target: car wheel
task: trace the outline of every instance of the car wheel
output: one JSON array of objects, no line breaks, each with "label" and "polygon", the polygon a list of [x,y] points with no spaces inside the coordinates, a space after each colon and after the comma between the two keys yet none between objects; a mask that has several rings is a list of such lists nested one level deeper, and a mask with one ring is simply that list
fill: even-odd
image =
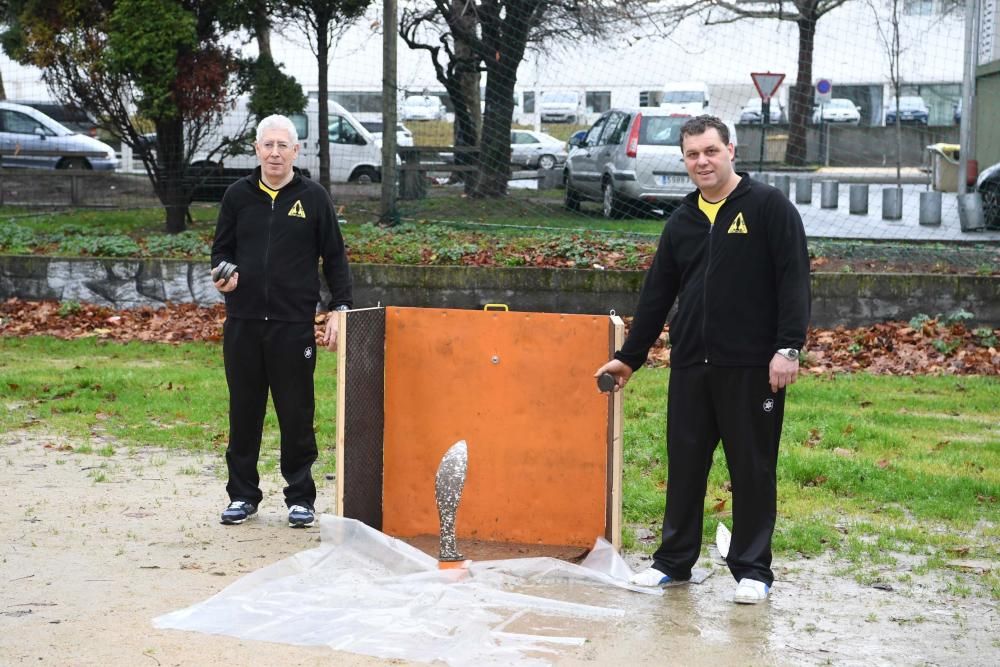
[{"label": "car wheel", "polygon": [[90,170],[92,165],[84,158],[75,157],[73,158],[63,158],[57,165],[57,169],[80,170]]},{"label": "car wheel", "polygon": [[556,161],[554,156],[550,155],[541,155],[538,161],[538,168],[548,170],[554,168]]},{"label": "car wheel", "polygon": [[581,199],[578,191],[572,187],[568,172],[565,175],[566,189],[565,187],[564,205],[567,210],[576,212],[580,211],[581,205]]},{"label": "car wheel", "polygon": [[987,228],[994,229],[1000,229],[1000,178],[986,181],[981,184],[979,190],[981,197],[984,223]]},{"label": "car wheel", "polygon": [[350,182],[366,185],[381,182],[377,172],[370,167],[360,167],[355,170],[350,179]]},{"label": "car wheel", "polygon": [[602,186],[602,210],[603,216],[607,219],[621,219],[625,214],[624,208],[619,197],[615,192],[612,184],[610,180],[605,180]]}]

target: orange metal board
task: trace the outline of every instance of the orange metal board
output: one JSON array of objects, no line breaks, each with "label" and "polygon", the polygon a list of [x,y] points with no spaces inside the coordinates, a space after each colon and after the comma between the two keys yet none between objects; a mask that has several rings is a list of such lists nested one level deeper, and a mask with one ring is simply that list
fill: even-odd
[{"label": "orange metal board", "polygon": [[608,316],[408,308],[387,308],[383,507],[383,531],[401,538],[439,532],[434,490],[435,473],[445,451],[458,440],[466,440],[469,452],[468,475],[457,517],[458,537],[520,543],[591,546],[595,537],[608,535],[609,463],[615,460],[609,453],[609,421],[613,414],[607,396],[598,393],[592,374],[607,359],[613,326]]}]

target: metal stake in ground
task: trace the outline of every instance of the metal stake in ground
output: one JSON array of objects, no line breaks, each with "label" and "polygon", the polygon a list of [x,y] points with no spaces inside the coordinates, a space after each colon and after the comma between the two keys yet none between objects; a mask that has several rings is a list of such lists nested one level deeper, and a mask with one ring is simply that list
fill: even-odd
[{"label": "metal stake in ground", "polygon": [[462,439],[450,447],[443,457],[436,474],[435,491],[440,523],[440,547],[439,564],[440,568],[461,567],[465,558],[458,552],[456,540],[456,516],[467,473],[468,455],[466,442]]}]

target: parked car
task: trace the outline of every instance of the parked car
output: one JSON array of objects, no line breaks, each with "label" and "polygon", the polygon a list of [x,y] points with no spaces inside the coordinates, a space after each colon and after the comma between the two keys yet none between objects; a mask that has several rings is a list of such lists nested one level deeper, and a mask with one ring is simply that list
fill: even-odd
[{"label": "parked car", "polygon": [[709,112],[710,98],[708,87],[704,82],[673,82],[665,84],[659,106],[675,113],[694,116]]},{"label": "parked car", "polygon": [[[401,123],[397,123],[396,128],[396,136],[397,146],[401,147],[414,145],[413,134],[406,126]],[[384,124],[382,120],[369,120],[365,121],[361,121],[362,126],[369,131],[373,137],[377,142],[381,143],[384,128]]]},{"label": "parked car", "polygon": [[[741,124],[762,124],[762,99],[758,96],[750,97],[741,110],[739,120]],[[769,116],[771,124],[787,123],[787,118],[784,107],[779,100],[772,98],[769,103]]]},{"label": "parked car", "polygon": [[[910,124],[927,125],[929,118],[929,110],[926,104],[922,98],[917,96],[901,96],[899,99],[899,120],[901,124]],[[895,98],[891,98],[886,108],[885,119],[886,125],[894,125],[896,122],[897,107]]]},{"label": "parked car", "polygon": [[62,104],[56,101],[10,100],[11,103],[19,104],[30,107],[44,114],[72,131],[96,138],[98,134],[98,125],[93,116],[84,110],[71,105]]},{"label": "parked car", "polygon": [[401,115],[403,120],[443,120],[446,116],[446,108],[439,97],[430,95],[409,96],[403,102]]},{"label": "parked car", "polygon": [[812,119],[813,124],[837,124],[858,125],[860,122],[860,116],[861,108],[855,104],[852,100],[845,98],[832,98],[832,99],[816,107],[813,112]]},{"label": "parked car", "polygon": [[559,91],[550,91],[541,93],[539,100],[539,114],[542,122],[572,123],[580,122],[584,115],[579,94],[575,92]]},{"label": "parked car", "polygon": [[976,191],[981,194],[984,224],[991,229],[1000,229],[1000,162],[986,168],[979,174],[976,184]]},{"label": "parked car", "polygon": [[[582,200],[601,201],[603,215],[608,218],[616,218],[645,209],[668,209],[694,189],[686,170],[680,145],[680,128],[691,118],[660,107],[639,108],[616,108],[602,114],[582,139],[573,138],[564,171],[566,184],[565,207],[571,210],[579,210]],[[736,128],[728,123],[732,143],[736,143]]]},{"label": "parked car", "polygon": [[39,111],[29,106],[0,101],[0,161],[3,167],[52,169],[76,169],[115,170],[119,163],[114,149],[93,137],[76,133]]},{"label": "parked car", "polygon": [[552,169],[565,162],[567,155],[564,142],[546,133],[527,130],[511,130],[511,163],[520,166],[529,168]]}]

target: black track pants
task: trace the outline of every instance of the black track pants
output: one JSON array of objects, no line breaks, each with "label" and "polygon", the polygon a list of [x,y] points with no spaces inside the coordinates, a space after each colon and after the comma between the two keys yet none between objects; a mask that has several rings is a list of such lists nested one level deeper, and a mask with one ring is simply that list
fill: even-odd
[{"label": "black track pants", "polygon": [[669,381],[667,439],[668,473],[665,513],[661,545],[654,555],[655,567],[677,579],[688,579],[700,553],[706,488],[714,450],[721,437],[732,484],[733,532],[727,563],[735,579],[750,578],[771,585],[773,581],[771,543],[776,517],[776,465],[783,415],[785,392],[771,393],[767,368],[730,368],[702,365],[672,370]]},{"label": "black track pants", "polygon": [[280,470],[287,484],[284,490],[286,506],[297,504],[314,508],[316,489],[310,469],[318,456],[314,432],[314,376],[316,352],[313,322],[284,322],[227,318],[224,330],[224,359],[230,398],[230,440],[226,455],[229,477],[227,491],[231,500],[244,500],[259,506],[262,499],[257,468],[267,399],[270,390],[280,428]]}]

